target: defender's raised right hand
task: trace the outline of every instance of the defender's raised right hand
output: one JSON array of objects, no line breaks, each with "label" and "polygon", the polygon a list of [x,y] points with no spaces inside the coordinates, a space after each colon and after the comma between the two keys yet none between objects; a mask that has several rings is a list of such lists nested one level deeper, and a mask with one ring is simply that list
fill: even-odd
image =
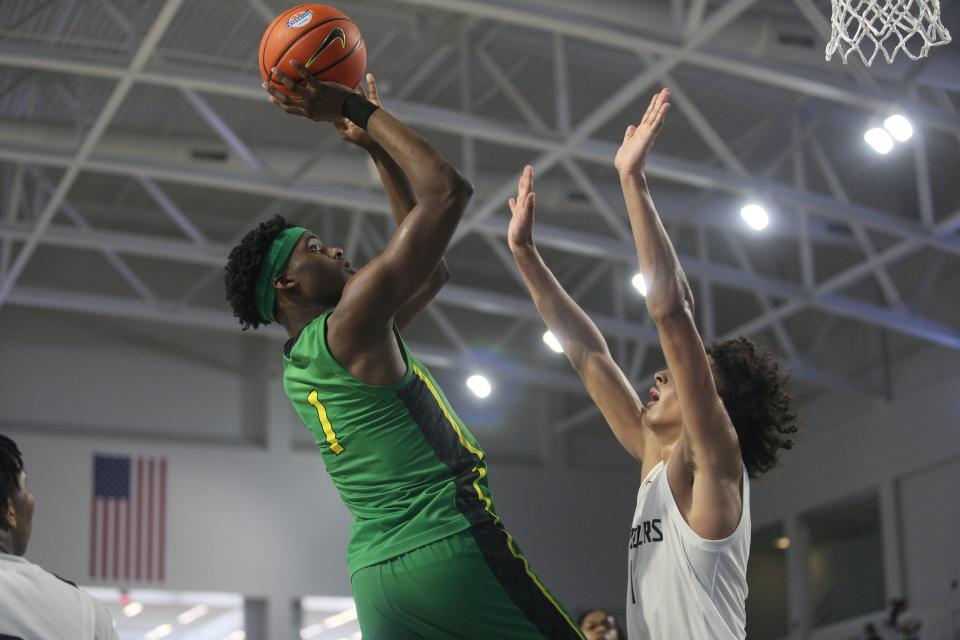
[{"label": "defender's raised right hand", "polygon": [[508,229],[508,243],[511,251],[534,248],[532,232],[534,219],[535,201],[535,194],[533,190],[533,166],[526,165],[519,181],[517,197],[509,200],[512,215]]},{"label": "defender's raised right hand", "polygon": [[290,63],[298,72],[304,80],[301,84],[282,74],[275,67],[271,71],[272,81],[283,86],[287,93],[270,84],[264,83],[263,86],[270,95],[270,101],[288,113],[308,118],[317,121],[335,122],[343,118],[341,111],[344,99],[354,91],[350,88],[336,83],[318,81],[312,76],[305,66],[297,62]]}]

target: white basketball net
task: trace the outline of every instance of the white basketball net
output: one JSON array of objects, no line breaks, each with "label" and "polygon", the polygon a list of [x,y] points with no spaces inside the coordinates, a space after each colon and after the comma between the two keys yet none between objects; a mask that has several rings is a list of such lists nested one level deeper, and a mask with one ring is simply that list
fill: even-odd
[{"label": "white basketball net", "polygon": [[952,37],[941,22],[939,0],[832,0],[831,38],[826,48],[826,60],[830,60],[834,53],[839,51],[844,63],[852,52],[856,52],[868,67],[881,51],[888,63],[892,63],[898,51],[902,51],[913,60],[928,56],[929,47],[949,43]]}]

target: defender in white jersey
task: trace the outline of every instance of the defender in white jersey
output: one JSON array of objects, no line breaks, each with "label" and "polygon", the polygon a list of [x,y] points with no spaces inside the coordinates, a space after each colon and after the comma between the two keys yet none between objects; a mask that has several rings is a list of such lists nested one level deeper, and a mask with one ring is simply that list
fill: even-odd
[{"label": "defender in white jersey", "polygon": [[13,441],[0,434],[0,640],[116,640],[117,636],[110,615],[103,605],[75,586],[23,558],[31,534],[34,499],[27,485],[27,479],[20,452]]},{"label": "defender in white jersey", "polygon": [[656,326],[668,368],[656,374],[645,405],[614,360],[599,329],[554,278],[537,251],[532,234],[535,202],[532,167],[525,167],[516,199],[509,200],[512,213],[507,242],[538,310],[557,339],[619,442],[640,464],[641,485],[628,542],[627,629],[629,640],[654,639],[685,640],[735,639],[745,637],[746,570],[750,543],[749,480],[777,466],[779,449],[792,446],[789,435],[797,430],[785,379],[776,360],[744,337],[716,343],[705,349],[695,325],[693,295],[650,196],[644,172],[645,159],[669,109],[669,89],[655,95],[639,125],[629,125],[615,160],[641,269],[648,284],[647,309]]}]

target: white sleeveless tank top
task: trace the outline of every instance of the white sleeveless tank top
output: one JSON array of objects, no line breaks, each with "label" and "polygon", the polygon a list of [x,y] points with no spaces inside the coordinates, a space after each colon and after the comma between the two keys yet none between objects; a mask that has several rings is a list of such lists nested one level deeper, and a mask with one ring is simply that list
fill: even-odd
[{"label": "white sleeveless tank top", "polygon": [[666,465],[662,460],[649,473],[640,486],[628,547],[627,633],[630,640],[736,640],[745,638],[745,600],[747,596],[746,573],[751,535],[749,479],[744,467],[741,518],[734,532],[723,540],[709,540],[699,537],[685,521],[675,501],[667,480]]}]

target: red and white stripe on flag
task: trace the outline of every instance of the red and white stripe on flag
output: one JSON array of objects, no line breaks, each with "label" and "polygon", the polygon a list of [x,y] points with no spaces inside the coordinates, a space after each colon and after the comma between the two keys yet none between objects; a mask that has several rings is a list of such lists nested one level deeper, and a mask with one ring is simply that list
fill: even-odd
[{"label": "red and white stripe on flag", "polygon": [[112,581],[160,583],[165,579],[165,546],[167,461],[162,457],[93,455],[93,485],[90,518],[89,576],[93,578]]}]

